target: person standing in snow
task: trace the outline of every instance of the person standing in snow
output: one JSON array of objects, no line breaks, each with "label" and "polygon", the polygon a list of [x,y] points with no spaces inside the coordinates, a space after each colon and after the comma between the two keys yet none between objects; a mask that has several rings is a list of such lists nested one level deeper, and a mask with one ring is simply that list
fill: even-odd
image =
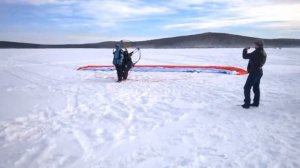
[{"label": "person standing in snow", "polygon": [[113,58],[113,64],[115,67],[117,71],[117,75],[118,79],[117,82],[121,82],[122,81],[123,73],[123,64],[124,56],[123,51],[119,45],[117,43],[115,46],[115,49],[113,53],[114,57]]},{"label": "person standing in snow", "polygon": [[133,67],[133,64],[131,56],[132,56],[133,52],[130,52],[130,54],[126,48],[125,49],[123,53],[124,57],[123,64],[123,80],[126,80],[127,79],[129,70]]},{"label": "person standing in snow", "polygon": [[[244,48],[243,53],[243,58],[245,59],[249,59],[249,64],[248,62],[247,70],[249,74],[245,84],[244,87],[244,95],[245,99],[244,100],[244,104],[241,106],[246,109],[247,109],[251,106],[257,107],[259,106],[260,98],[260,81],[263,75],[263,71],[262,67],[265,65],[267,55],[263,48],[264,44],[263,40],[259,40],[254,41],[255,46],[255,50],[251,53],[248,53],[248,49],[250,49],[250,47]],[[251,100],[250,94],[251,90],[252,86],[253,88],[254,96],[254,100],[252,104],[250,104]]]}]

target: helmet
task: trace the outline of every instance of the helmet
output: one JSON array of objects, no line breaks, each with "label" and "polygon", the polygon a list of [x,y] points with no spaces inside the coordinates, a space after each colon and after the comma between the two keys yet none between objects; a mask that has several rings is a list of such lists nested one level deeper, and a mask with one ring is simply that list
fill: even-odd
[{"label": "helmet", "polygon": [[261,39],[257,39],[254,41],[254,45],[255,44],[259,47],[263,47],[264,45],[264,41]]}]

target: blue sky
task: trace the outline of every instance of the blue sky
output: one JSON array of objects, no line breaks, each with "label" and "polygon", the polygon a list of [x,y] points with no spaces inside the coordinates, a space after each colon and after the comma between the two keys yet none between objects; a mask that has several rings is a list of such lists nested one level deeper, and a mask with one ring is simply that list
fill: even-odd
[{"label": "blue sky", "polygon": [[58,44],[65,43],[85,43],[124,39],[133,41],[184,35],[195,34],[207,32],[221,32],[266,38],[300,38],[300,0],[257,0],[255,1],[243,0],[136,0],[0,0],[0,41],[11,41]]}]

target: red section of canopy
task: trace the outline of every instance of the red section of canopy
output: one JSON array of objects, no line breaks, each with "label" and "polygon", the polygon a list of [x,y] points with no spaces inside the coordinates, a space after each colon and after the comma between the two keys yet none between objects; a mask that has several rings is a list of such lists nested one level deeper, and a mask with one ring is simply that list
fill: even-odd
[{"label": "red section of canopy", "polygon": [[[229,66],[204,66],[186,65],[136,65],[133,67],[137,68],[141,67],[142,68],[155,68],[159,67],[164,68],[194,68],[211,69],[219,69],[233,71],[237,72],[237,75],[243,75],[248,73],[247,71],[241,68]],[[113,66],[109,65],[89,65],[85,66],[82,66],[77,69],[78,70],[90,68],[113,68]]]}]

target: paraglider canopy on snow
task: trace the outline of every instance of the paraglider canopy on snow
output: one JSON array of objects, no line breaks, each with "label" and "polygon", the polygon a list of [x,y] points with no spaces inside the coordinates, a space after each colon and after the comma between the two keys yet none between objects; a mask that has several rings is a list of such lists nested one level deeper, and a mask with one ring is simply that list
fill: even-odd
[{"label": "paraglider canopy on snow", "polygon": [[[137,65],[131,69],[133,70],[131,71],[140,72],[176,72],[197,73],[220,73],[225,74],[242,75],[247,74],[247,71],[241,68],[229,66],[187,66],[167,65]],[[114,66],[106,65],[86,65],[88,66],[83,66],[78,68],[77,70],[94,71],[112,71],[116,70],[112,67]]]}]

